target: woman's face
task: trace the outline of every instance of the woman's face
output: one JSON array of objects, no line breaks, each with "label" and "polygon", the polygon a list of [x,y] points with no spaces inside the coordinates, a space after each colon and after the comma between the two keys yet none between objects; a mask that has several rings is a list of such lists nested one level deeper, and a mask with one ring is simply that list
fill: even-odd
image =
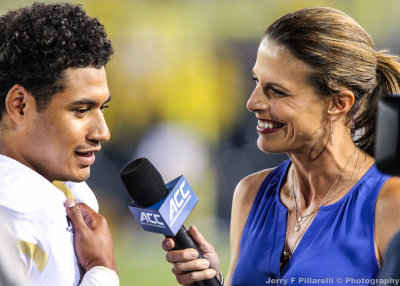
[{"label": "woman's face", "polygon": [[265,39],[261,43],[257,55],[257,59],[253,70],[254,78],[256,85],[247,103],[247,108],[256,115],[258,120],[257,131],[259,135],[257,145],[262,151],[274,153],[293,152],[311,152],[315,147],[328,141],[329,127],[327,113],[329,107],[330,97],[324,97],[315,93],[306,80],[306,76],[310,68],[304,63],[292,56],[290,52],[285,48]]}]

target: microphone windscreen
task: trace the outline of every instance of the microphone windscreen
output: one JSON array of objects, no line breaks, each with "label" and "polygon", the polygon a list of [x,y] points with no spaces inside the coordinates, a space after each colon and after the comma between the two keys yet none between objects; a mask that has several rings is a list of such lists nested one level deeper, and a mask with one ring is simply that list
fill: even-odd
[{"label": "microphone windscreen", "polygon": [[120,177],[130,196],[137,204],[143,207],[148,207],[158,202],[166,195],[167,191],[163,178],[159,172],[147,158],[139,158],[128,163],[120,172]]}]

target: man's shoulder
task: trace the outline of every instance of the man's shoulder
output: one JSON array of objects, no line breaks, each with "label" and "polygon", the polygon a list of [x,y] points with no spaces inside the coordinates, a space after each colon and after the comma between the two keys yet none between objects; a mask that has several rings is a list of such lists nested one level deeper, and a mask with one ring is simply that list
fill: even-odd
[{"label": "man's shoulder", "polygon": [[22,213],[31,213],[50,203],[54,200],[61,200],[63,195],[61,192],[55,192],[56,188],[48,181],[43,177],[29,168],[10,158],[0,155],[0,205],[10,210]]}]

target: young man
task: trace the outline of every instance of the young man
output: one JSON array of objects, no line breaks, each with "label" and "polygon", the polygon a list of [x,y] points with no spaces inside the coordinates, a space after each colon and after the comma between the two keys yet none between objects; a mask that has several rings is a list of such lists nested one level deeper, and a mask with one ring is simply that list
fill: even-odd
[{"label": "young man", "polygon": [[[0,18],[0,208],[11,228],[11,233],[17,243],[25,268],[28,285],[101,285],[118,285],[118,280],[110,232],[104,218],[96,213],[98,207],[96,198],[84,182],[90,176],[90,166],[95,162],[95,155],[101,148],[101,143],[107,141],[110,135],[102,113],[110,99],[104,66],[108,62],[113,51],[103,27],[97,20],[86,15],[82,7],[68,4],[36,4],[29,7],[11,11]],[[86,203],[78,205],[74,201]]]}]

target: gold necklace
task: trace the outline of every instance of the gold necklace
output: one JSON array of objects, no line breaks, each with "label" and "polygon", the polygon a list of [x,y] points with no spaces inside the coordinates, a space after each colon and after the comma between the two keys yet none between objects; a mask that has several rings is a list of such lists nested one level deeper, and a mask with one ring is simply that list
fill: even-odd
[{"label": "gold necklace", "polygon": [[323,205],[327,204],[335,199],[338,195],[346,190],[349,186],[353,185],[353,183],[357,182],[357,178],[358,178],[366,162],[366,154],[364,154],[364,158],[363,162],[360,167],[354,180],[352,179],[355,168],[353,171],[352,175],[349,177],[347,185],[340,191],[336,193],[333,197],[323,203],[325,204]]},{"label": "gold necklace", "polygon": [[[298,232],[300,229],[300,222],[304,222],[307,218],[316,216],[318,210],[325,204],[333,200],[332,197],[330,200],[324,201],[325,198],[336,183],[341,174],[348,164],[352,159],[358,147],[356,147],[350,158],[346,163],[344,167],[342,168],[338,174],[322,200],[320,206],[315,209],[309,214],[302,217],[297,207],[296,198],[294,192],[294,167],[292,167],[292,193],[295,203],[295,214],[297,219],[295,220],[296,225],[293,231]],[[289,259],[293,253],[295,248],[301,237],[303,237],[305,233],[304,230],[303,234],[299,235],[296,240],[292,248],[286,243],[283,251],[281,261],[285,261]],[[358,154],[356,164],[351,175],[348,180],[348,182],[344,189],[335,194],[337,195],[347,189],[347,188],[353,180],[352,179],[353,176],[358,164],[360,150],[358,150]],[[357,174],[356,179],[357,179],[363,167],[366,160],[366,154],[364,160]],[[311,218],[306,225],[306,229],[311,224],[312,220]],[[285,235],[285,240],[286,242],[289,230],[288,228]],[[297,213],[300,216],[297,218]],[[288,219],[287,224],[288,224]]]},{"label": "gold necklace", "polygon": [[[295,195],[294,188],[294,165],[292,166],[291,175],[291,189],[295,207],[295,218],[296,216],[294,231],[297,232],[299,231],[301,227],[300,223],[304,222],[305,220],[314,214],[317,213],[324,203],[325,198],[326,198],[338,180],[343,171],[354,156],[355,152],[356,153],[357,148],[356,146],[351,156],[348,160],[344,166],[340,171],[335,178],[335,179],[328,189],[323,198],[320,205],[313,210],[313,211],[306,215],[301,215],[301,214],[297,205],[297,199]],[[353,176],[354,170],[353,171],[351,178]],[[357,161],[358,163],[358,159],[357,157]],[[358,154],[359,156],[359,151]]]},{"label": "gold necklace", "polygon": [[[283,254],[281,261],[284,260],[288,260],[292,255],[296,246],[300,239],[305,233],[304,231],[303,234],[299,235],[296,240],[293,246],[293,248],[290,247],[288,243],[285,243],[285,246],[282,254]],[[287,241],[287,238],[289,230],[287,230],[286,233],[285,237],[285,241]],[[312,220],[309,220],[309,221],[306,226],[306,228],[309,226]],[[317,214],[315,213],[311,216],[315,216]],[[286,247],[287,245],[287,249]],[[288,222],[287,223],[288,225]]]}]

